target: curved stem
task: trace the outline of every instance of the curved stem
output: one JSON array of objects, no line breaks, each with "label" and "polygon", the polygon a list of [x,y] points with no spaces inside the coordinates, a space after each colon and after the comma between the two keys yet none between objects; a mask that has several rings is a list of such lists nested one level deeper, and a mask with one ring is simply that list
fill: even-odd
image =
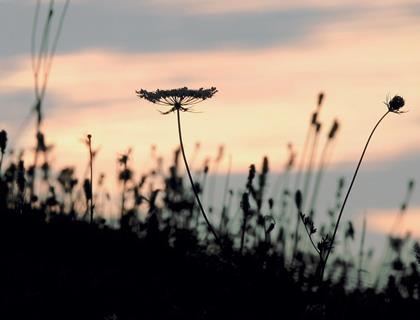
[{"label": "curved stem", "polygon": [[320,278],[321,276],[321,281],[322,281],[327,261],[330,254],[331,253],[335,238],[338,228],[342,215],[345,206],[350,193],[356,178],[358,172],[365,154],[370,141],[375,131],[384,118],[387,116],[390,111],[388,109],[387,111],[379,120],[376,124],[369,136],[362,153],[355,171],[353,176],[348,190],[342,205],[340,211],[334,230],[329,247],[324,260],[323,263]]},{"label": "curved stem", "polygon": [[220,244],[219,238],[213,227],[208,219],[200,199],[193,180],[191,174],[186,157],[183,144],[181,126],[180,116],[180,112],[178,108],[176,111],[177,117],[178,130],[180,145],[181,150],[184,162],[191,186],[198,204],[201,212],[210,230],[218,243]]},{"label": "curved stem", "polygon": [[312,237],[310,232],[305,224],[302,216],[300,212],[299,214],[300,218],[303,225],[310,241],[314,249],[317,253],[319,255],[320,255],[320,251],[319,250],[315,244]]}]

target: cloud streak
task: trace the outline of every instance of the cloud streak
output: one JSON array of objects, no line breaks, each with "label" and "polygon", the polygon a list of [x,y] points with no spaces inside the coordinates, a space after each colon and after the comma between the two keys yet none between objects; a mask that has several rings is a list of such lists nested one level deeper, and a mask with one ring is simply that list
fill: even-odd
[{"label": "cloud streak", "polygon": [[[60,52],[71,52],[93,48],[109,49],[127,52],[140,52],[199,51],[219,48],[244,49],[252,49],[283,45],[287,46],[307,39],[320,27],[335,21],[351,19],[355,13],[351,7],[329,8],[297,8],[239,12],[235,11],[216,14],[204,13],[189,13],[178,9],[176,13],[167,6],[161,6],[159,10],[147,3],[122,2],[117,5],[107,1],[72,2],[59,48]],[[2,38],[2,43],[9,43],[0,50],[0,54],[4,56],[26,53],[29,48],[29,35],[31,28],[33,8],[26,3],[9,2],[5,4],[0,12],[0,18],[6,30],[13,30],[13,36],[9,33],[5,33]]]}]

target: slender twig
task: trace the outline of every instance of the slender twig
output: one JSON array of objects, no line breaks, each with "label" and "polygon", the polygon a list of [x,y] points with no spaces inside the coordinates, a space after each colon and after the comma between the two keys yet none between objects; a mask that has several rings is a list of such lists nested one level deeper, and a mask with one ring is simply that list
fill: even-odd
[{"label": "slender twig", "polygon": [[301,213],[299,213],[299,216],[306,232],[311,243],[315,251],[321,256],[321,252],[320,251],[315,244],[311,234],[306,225],[304,222],[303,217]]},{"label": "slender twig", "polygon": [[[317,110],[312,115],[310,124],[308,128],[304,144],[297,171],[294,185],[293,192],[296,192],[299,188],[301,177],[306,160],[306,156],[308,147],[312,137],[313,129],[313,124],[316,120],[317,114]],[[297,252],[299,239],[299,229],[300,219],[298,211],[297,213],[296,224],[294,234],[294,240],[292,252],[292,261],[294,262],[295,257]],[[291,210],[294,210],[293,206],[291,206]]]},{"label": "slender twig", "polygon": [[34,154],[33,167],[32,178],[30,182],[29,191],[29,197],[31,203],[35,193],[35,184],[37,169],[38,163],[39,153],[38,136],[40,133],[39,125],[37,125],[36,144]]},{"label": "slender twig", "polygon": [[186,169],[195,198],[199,206],[201,212],[206,222],[209,229],[215,238],[218,243],[220,244],[219,238],[213,227],[210,222],[206,214],[200,199],[194,182],[192,178],[185,153],[182,136],[181,122],[180,117],[180,111],[178,108],[176,111],[177,117],[178,131],[181,151]]},{"label": "slender twig", "polygon": [[299,231],[300,219],[301,221],[299,212],[295,212],[297,213],[296,225],[295,226],[294,236],[293,241],[294,239],[292,254],[292,264],[295,260],[296,254],[297,254],[299,238]]},{"label": "slender twig", "polygon": [[241,228],[241,236],[240,247],[240,251],[241,255],[243,254],[243,250],[245,241],[245,237],[247,221],[247,214],[244,213],[244,215]]},{"label": "slender twig", "polygon": [[279,198],[280,212],[280,219],[282,219],[285,217],[286,211],[290,196],[289,184],[290,170],[287,170],[284,175],[284,186],[282,190]]},{"label": "slender twig", "polygon": [[312,216],[314,213],[316,201],[318,197],[319,191],[324,170],[326,163],[326,158],[327,152],[329,149],[331,139],[328,139],[323,148],[321,155],[319,167],[317,174],[316,174],[314,186],[310,202],[309,211],[308,211]]},{"label": "slender twig", "polygon": [[91,141],[92,137],[89,133],[87,136],[88,147],[89,149],[90,162],[89,160],[90,172],[90,191],[91,195],[90,204],[90,223],[93,223],[94,206],[93,203],[93,154]]},{"label": "slender twig", "polygon": [[317,152],[318,141],[320,133],[321,125],[320,123],[316,122],[314,125],[314,137],[311,149],[310,154],[308,165],[305,174],[304,184],[303,191],[303,204],[301,205],[305,206],[309,191],[309,188],[312,176],[314,158],[315,158]]},{"label": "slender twig", "polygon": [[44,79],[42,88],[41,93],[41,97],[44,97],[52,65],[55,55],[58,43],[62,30],[64,22],[65,17],[69,6],[70,0],[66,0],[66,2],[62,11],[59,19],[58,26],[55,37],[54,37],[53,41],[49,55],[47,54],[48,55],[44,74]]},{"label": "slender twig", "polygon": [[36,52],[35,54],[36,48],[36,37],[38,22],[40,7],[40,0],[37,0],[36,3],[35,11],[33,21],[31,39],[31,60],[33,72],[35,71],[36,67],[36,57],[35,59]]},{"label": "slender twig", "polygon": [[[121,199],[121,222],[123,218],[124,217],[125,209],[125,197],[126,189],[127,179],[123,178],[123,183]],[[124,167],[123,172],[127,172],[127,165],[126,161],[123,165]]]},{"label": "slender twig", "polygon": [[[37,53],[36,44],[36,36],[38,28],[41,1],[37,0],[35,10],[32,27],[31,40],[31,59],[34,82],[35,98],[35,105],[33,110],[36,114],[36,140],[41,132],[42,116],[42,105],[44,98],[51,69],[53,58],[55,54],[58,42],[62,29],[64,20],[69,4],[70,0],[66,0],[63,10],[59,19],[58,29],[54,38],[50,52],[49,51],[49,42],[51,30],[52,20],[54,12],[54,0],[50,0],[47,15],[43,29],[39,48]],[[36,141],[36,146],[33,165],[33,174],[30,186],[30,199],[32,199],[35,194],[35,183],[36,179],[39,154],[38,141]],[[41,85],[39,77],[41,70],[43,70],[43,77]]]},{"label": "slender twig", "polygon": [[339,213],[337,221],[335,225],[334,231],[324,260],[322,263],[320,277],[321,281],[322,281],[327,261],[332,250],[335,238],[339,225],[345,206],[354,183],[358,172],[365,154],[368,147],[370,141],[374,133],[379,125],[382,121],[391,111],[387,110],[383,116],[379,120],[374,127],[368,138],[354,173],[348,190],[345,197]]}]

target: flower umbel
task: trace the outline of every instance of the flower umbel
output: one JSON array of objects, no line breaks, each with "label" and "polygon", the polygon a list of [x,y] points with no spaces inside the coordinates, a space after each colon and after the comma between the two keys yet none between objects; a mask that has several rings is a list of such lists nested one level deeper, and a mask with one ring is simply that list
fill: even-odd
[{"label": "flower umbel", "polygon": [[388,108],[389,111],[395,113],[404,113],[404,111],[400,111],[400,110],[405,104],[404,98],[400,96],[396,95],[391,99],[387,98],[387,99],[384,103]]},{"label": "flower umbel", "polygon": [[218,90],[214,87],[207,89],[202,88],[198,89],[190,89],[184,86],[183,88],[164,90],[157,89],[156,91],[149,91],[142,89],[136,91],[138,97],[145,99],[155,104],[173,107],[169,110],[161,113],[164,114],[168,114],[177,110],[184,111],[184,112],[188,111],[196,104],[212,97]]},{"label": "flower umbel", "polygon": [[196,104],[212,97],[218,90],[214,87],[207,89],[201,88],[197,90],[188,89],[187,86],[183,88],[167,90],[157,90],[154,92],[150,92],[142,89],[136,92],[139,97],[156,104],[173,107],[171,109],[165,112],[160,112],[163,114],[168,114],[172,112],[176,112],[177,119],[180,148],[192,190],[200,209],[202,215],[207,225],[209,230],[214,236],[217,243],[221,246],[220,240],[215,230],[209,220],[200,199],[196,185],[192,177],[185,152],[183,143],[181,126],[180,111],[184,112],[189,111]]}]

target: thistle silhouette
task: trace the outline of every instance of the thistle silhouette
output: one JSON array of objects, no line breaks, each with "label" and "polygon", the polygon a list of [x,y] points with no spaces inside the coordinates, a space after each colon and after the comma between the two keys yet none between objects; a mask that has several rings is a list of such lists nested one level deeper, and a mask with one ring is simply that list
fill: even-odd
[{"label": "thistle silhouette", "polygon": [[218,90],[214,87],[207,89],[201,88],[197,90],[187,88],[187,87],[177,89],[149,91],[142,89],[136,91],[138,97],[148,100],[148,101],[158,105],[167,106],[172,107],[167,111],[159,111],[163,114],[166,115],[172,112],[176,112],[177,117],[178,131],[180,146],[184,162],[191,186],[192,189],[201,212],[206,222],[209,229],[219,244],[221,243],[215,230],[209,220],[199,197],[197,189],[192,177],[185,153],[183,142],[181,125],[180,112],[193,112],[191,109],[197,104],[212,97]]}]

